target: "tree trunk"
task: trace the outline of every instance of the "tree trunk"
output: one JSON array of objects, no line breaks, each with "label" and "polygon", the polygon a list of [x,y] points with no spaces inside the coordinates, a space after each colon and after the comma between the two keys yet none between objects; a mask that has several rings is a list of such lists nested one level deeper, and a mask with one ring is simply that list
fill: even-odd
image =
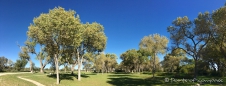
[{"label": "tree trunk", "polygon": [[67,72],[66,65],[64,65],[64,72],[66,73]]},{"label": "tree trunk", "polygon": [[44,73],[44,70],[43,72],[44,68],[41,58],[40,60],[39,58],[40,64],[40,72],[43,73]]},{"label": "tree trunk", "polygon": [[79,52],[77,50],[78,54],[77,52],[78,62],[78,81],[81,81],[81,70],[80,72],[82,61],[83,57],[82,55],[80,59]]},{"label": "tree trunk", "polygon": [[79,56],[78,58],[78,81],[82,80],[81,79],[80,67],[81,65],[80,66]]},{"label": "tree trunk", "polygon": [[197,59],[195,59],[195,67],[194,74],[194,78],[197,78]]},{"label": "tree trunk", "polygon": [[102,62],[102,75],[104,71],[104,62]]},{"label": "tree trunk", "polygon": [[155,68],[155,54],[154,54],[153,67],[152,71],[153,75],[153,79],[154,78]]},{"label": "tree trunk", "polygon": [[32,61],[30,60],[29,59],[30,65],[30,72],[33,73]]},{"label": "tree trunk", "polygon": [[56,54],[55,53],[55,58],[54,56],[56,69],[57,80],[57,84],[59,84],[59,71],[58,58]]},{"label": "tree trunk", "polygon": [[74,74],[73,70],[74,72],[74,68],[76,64],[71,64],[71,75],[75,75]]}]

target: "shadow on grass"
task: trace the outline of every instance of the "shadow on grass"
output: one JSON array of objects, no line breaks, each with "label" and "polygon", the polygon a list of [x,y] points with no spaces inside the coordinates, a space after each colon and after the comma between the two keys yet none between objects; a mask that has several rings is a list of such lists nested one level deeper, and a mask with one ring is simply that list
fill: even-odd
[{"label": "shadow on grass", "polygon": [[125,77],[122,77],[118,78],[107,78],[111,80],[109,81],[107,81],[107,83],[118,86],[140,86],[140,85],[144,86],[148,86],[160,84],[164,84],[164,78],[160,77],[156,77],[155,79],[150,78],[149,80],[149,78],[145,79],[135,78]]},{"label": "shadow on grass", "polygon": [[165,82],[165,78],[163,77],[147,78],[144,79],[138,78],[122,77],[118,78],[107,78],[111,80],[106,82],[115,86],[151,86],[155,85],[168,86],[190,86],[195,84],[196,83],[191,83],[175,82]]},{"label": "shadow on grass", "polygon": [[[76,74],[59,74],[60,78],[59,76],[61,82],[61,80],[75,80],[72,78],[76,77],[74,78],[78,78],[78,75]],[[86,78],[90,77],[87,75],[96,75],[94,74],[81,74],[81,77]],[[51,78],[55,78],[56,80],[56,74],[52,74],[50,75],[46,75]]]},{"label": "shadow on grass", "polygon": [[[188,75],[183,75],[179,77],[175,78],[177,77],[171,77],[175,75],[173,74],[167,74],[169,73],[161,74],[156,74],[155,78],[152,78],[152,77],[151,73],[146,73],[148,77],[146,78],[137,77],[133,75],[129,74],[122,74],[108,75],[109,77],[109,81],[107,81],[107,83],[117,86],[152,86],[156,85],[167,86],[189,86],[197,84],[196,82],[190,82],[174,81],[170,80],[171,78],[175,79],[180,78]],[[168,79],[168,81],[165,80]],[[190,78],[189,76],[188,78]]]},{"label": "shadow on grass", "polygon": [[120,74],[122,75],[116,74],[118,75],[107,75],[110,77],[131,77],[131,75],[127,74],[122,74],[124,75]]}]

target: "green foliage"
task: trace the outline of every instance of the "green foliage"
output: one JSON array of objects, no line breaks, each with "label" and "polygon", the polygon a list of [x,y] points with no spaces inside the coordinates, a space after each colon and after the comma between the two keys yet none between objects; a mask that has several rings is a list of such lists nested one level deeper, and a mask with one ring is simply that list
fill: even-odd
[{"label": "green foliage", "polygon": [[21,59],[25,59],[29,61],[30,59],[30,57],[28,53],[29,53],[29,52],[27,47],[21,47],[21,50],[23,51],[19,52],[19,56]]},{"label": "green foliage", "polygon": [[158,59],[157,56],[157,54],[164,54],[166,51],[168,42],[169,42],[167,38],[168,37],[162,36],[161,36],[158,34],[154,34],[152,35],[146,36],[143,38],[142,39],[139,45],[140,49],[141,50],[142,50],[148,53],[149,55],[147,56],[151,56],[151,60],[150,58],[152,64],[152,68],[153,76],[154,78],[154,74],[156,70],[156,66],[160,65],[159,64],[158,60],[156,63],[156,59]]},{"label": "green foliage", "polygon": [[15,70],[19,71],[23,70],[28,62],[26,59],[19,59],[18,61],[17,59],[14,65]]},{"label": "green foliage", "polygon": [[104,31],[104,27],[100,24],[95,22],[91,24],[87,23],[82,26],[85,28],[82,37],[83,35],[83,39],[82,43],[83,45],[80,46],[83,46],[84,45],[84,49],[85,48],[87,52],[97,52],[95,51],[101,52],[105,49],[106,45],[107,38],[106,37]]},{"label": "green foliage", "polygon": [[193,73],[194,69],[194,64],[190,64],[182,66],[180,70],[179,69],[180,73],[186,74],[190,74]]},{"label": "green foliage", "polygon": [[150,63],[149,58],[148,60],[148,55],[145,51],[141,50],[130,49],[132,50],[128,50],[120,55],[120,59],[122,59],[122,61],[119,66],[118,69],[119,70],[127,72],[132,72],[130,71],[134,72],[132,71],[136,72],[140,72],[142,69],[142,72],[145,68],[148,69],[150,68],[147,66],[151,66],[146,64]]},{"label": "green foliage", "polygon": [[2,56],[1,58],[0,56],[0,71],[3,71],[7,66],[8,59],[6,57]]},{"label": "green foliage", "polygon": [[195,72],[194,77],[197,77],[197,62],[200,58],[201,53],[202,49],[206,46],[209,41],[210,41],[214,31],[214,25],[210,14],[208,13],[210,12],[207,12],[203,13],[199,13],[198,17],[193,21],[189,20],[190,19],[186,16],[182,17],[179,17],[172,22],[172,26],[168,26],[167,30],[170,34],[170,38],[172,41],[173,46],[173,50],[176,49],[181,49],[193,58],[195,62]]},{"label": "green foliage", "polygon": [[164,60],[162,61],[162,65],[165,70],[165,71],[170,72],[177,72],[179,71],[175,71],[182,65],[182,61],[186,59],[186,54],[183,50],[179,49],[175,49],[175,50],[165,56],[164,55]]},{"label": "green foliage", "polygon": [[114,54],[109,54],[111,53],[103,54],[105,53],[100,53],[100,54],[95,57],[97,58],[94,58],[94,67],[92,68],[94,68],[96,72],[100,72],[101,69],[102,74],[104,72],[108,73],[109,72],[113,72],[117,65],[117,60],[116,62],[117,56]]},{"label": "green foliage", "polygon": [[139,45],[141,51],[142,50],[143,50],[149,53],[149,56],[154,56],[152,55],[157,54],[159,53],[164,54],[166,51],[168,42],[169,42],[167,38],[168,37],[162,36],[161,36],[158,34],[154,34],[152,35],[146,36],[143,38],[142,39]]}]

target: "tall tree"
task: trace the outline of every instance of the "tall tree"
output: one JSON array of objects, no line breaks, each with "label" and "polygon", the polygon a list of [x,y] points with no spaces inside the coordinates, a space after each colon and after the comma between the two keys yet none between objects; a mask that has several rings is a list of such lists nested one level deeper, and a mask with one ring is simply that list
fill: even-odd
[{"label": "tall tree", "polygon": [[172,41],[173,46],[173,50],[178,48],[183,50],[194,59],[195,63],[195,67],[194,76],[196,79],[197,75],[197,62],[200,58],[200,52],[203,48],[209,41],[212,36],[213,24],[211,17],[211,16],[208,11],[204,13],[199,13],[198,17],[197,17],[193,22],[189,20],[187,16],[183,17],[179,17],[175,20],[172,22],[173,26],[169,26],[167,29],[167,30],[170,34],[170,37]]},{"label": "tall tree", "polygon": [[154,76],[154,74],[156,70],[156,64],[155,62],[157,61],[155,61],[158,54],[164,54],[166,52],[168,41],[167,37],[163,36],[161,36],[158,34],[154,34],[152,35],[146,36],[143,38],[142,39],[139,45],[141,51],[142,50],[143,50],[149,53],[149,57],[150,56],[153,58],[152,65],[153,63],[152,68],[153,78]]},{"label": "tall tree", "polygon": [[94,53],[98,52],[97,53],[101,52],[105,49],[106,45],[107,37],[106,38],[104,31],[104,27],[100,24],[95,22],[91,24],[87,23],[82,25],[83,28],[82,33],[82,39],[79,41],[81,41],[79,45],[76,43],[75,45],[79,47],[74,47],[74,49],[76,52],[77,59],[78,63],[78,79],[80,82],[81,78],[81,67],[82,63],[85,53]]},{"label": "tall tree", "polygon": [[139,62],[139,57],[142,55],[136,51],[138,50],[132,49],[130,50],[129,50],[120,55],[120,57],[122,60],[123,65],[126,66],[126,70],[130,71],[128,72],[132,71],[133,73],[134,70],[137,71]]},{"label": "tall tree", "polygon": [[[29,27],[28,33],[27,33],[30,38],[36,42],[44,45],[45,46],[45,50],[48,54],[48,55],[54,59],[55,67],[56,65],[57,84],[59,84],[59,58],[62,54],[62,53],[61,49],[67,45],[71,45],[71,37],[73,37],[78,34],[73,34],[77,32],[78,32],[79,28],[77,27],[80,25],[80,21],[78,15],[75,19],[75,11],[71,10],[67,11],[63,9],[65,8],[59,7],[48,11],[50,12],[48,13],[43,13],[38,17],[34,18],[33,22]],[[76,38],[75,40],[74,38],[73,42],[77,42]]]},{"label": "tall tree", "polygon": [[[34,54],[35,54],[37,59],[39,60],[40,64],[40,72],[43,73],[44,73],[44,69],[47,64],[49,63],[48,60],[50,58],[47,58],[48,56],[46,52],[44,51],[44,47],[46,47],[42,44],[37,42],[37,40],[34,40],[30,37],[29,36],[30,36],[32,35],[30,34],[35,35],[33,34],[38,35],[38,31],[31,33],[30,31],[26,33],[28,34],[28,36],[28,38],[26,42],[25,43],[28,49],[29,53]],[[40,50],[38,53],[35,49],[35,48],[38,43],[40,46]],[[45,60],[44,64],[43,61],[43,60]],[[43,37],[42,35],[41,37]]]},{"label": "tall tree", "polygon": [[30,71],[32,74],[33,70],[32,67],[32,63],[33,63],[30,56],[29,57],[29,52],[28,47],[24,46],[26,47],[19,47],[21,48],[21,52],[19,52],[19,57],[22,59],[26,59],[30,64]]},{"label": "tall tree", "polygon": [[143,70],[147,62],[148,63],[149,62],[148,55],[148,53],[143,50],[138,50],[137,52],[140,54],[138,58],[138,68],[139,74],[142,69],[142,73],[143,71]]},{"label": "tall tree", "polygon": [[106,56],[106,60],[105,61],[107,72],[112,72],[113,70],[114,69],[115,69],[117,65],[117,60],[116,62],[117,56],[114,54],[107,53],[105,56]]},{"label": "tall tree", "polygon": [[226,6],[224,6],[220,8],[215,11],[212,16],[214,24],[216,24],[214,37],[213,40],[215,44],[219,45],[220,51],[222,55],[224,55],[225,58],[226,56],[226,43],[225,45],[226,39],[226,28],[225,30],[226,26],[226,14],[225,16],[226,12]]}]

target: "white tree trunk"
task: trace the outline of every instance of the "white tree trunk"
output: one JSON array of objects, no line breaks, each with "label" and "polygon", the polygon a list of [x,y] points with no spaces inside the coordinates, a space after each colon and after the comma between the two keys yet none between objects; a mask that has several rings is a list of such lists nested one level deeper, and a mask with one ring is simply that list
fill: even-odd
[{"label": "white tree trunk", "polygon": [[[81,81],[81,70],[80,72],[82,62],[82,58],[80,58],[79,53],[77,53],[78,61],[78,81]],[[78,50],[77,49],[77,51],[78,51]]]},{"label": "white tree trunk", "polygon": [[33,73],[32,61],[30,60],[29,59],[30,65],[30,72]]},{"label": "white tree trunk", "polygon": [[74,68],[76,64],[72,64],[71,67],[71,72],[72,76],[74,74],[73,70],[74,72]]},{"label": "white tree trunk", "polygon": [[57,80],[57,84],[59,84],[59,69],[58,65],[59,67],[58,62],[58,58],[56,54],[55,53],[55,58],[54,56],[56,69]]},{"label": "white tree trunk", "polygon": [[40,72],[43,73],[44,73],[43,69],[44,71],[44,65],[43,67],[42,61],[43,60],[39,59],[40,63]]}]

